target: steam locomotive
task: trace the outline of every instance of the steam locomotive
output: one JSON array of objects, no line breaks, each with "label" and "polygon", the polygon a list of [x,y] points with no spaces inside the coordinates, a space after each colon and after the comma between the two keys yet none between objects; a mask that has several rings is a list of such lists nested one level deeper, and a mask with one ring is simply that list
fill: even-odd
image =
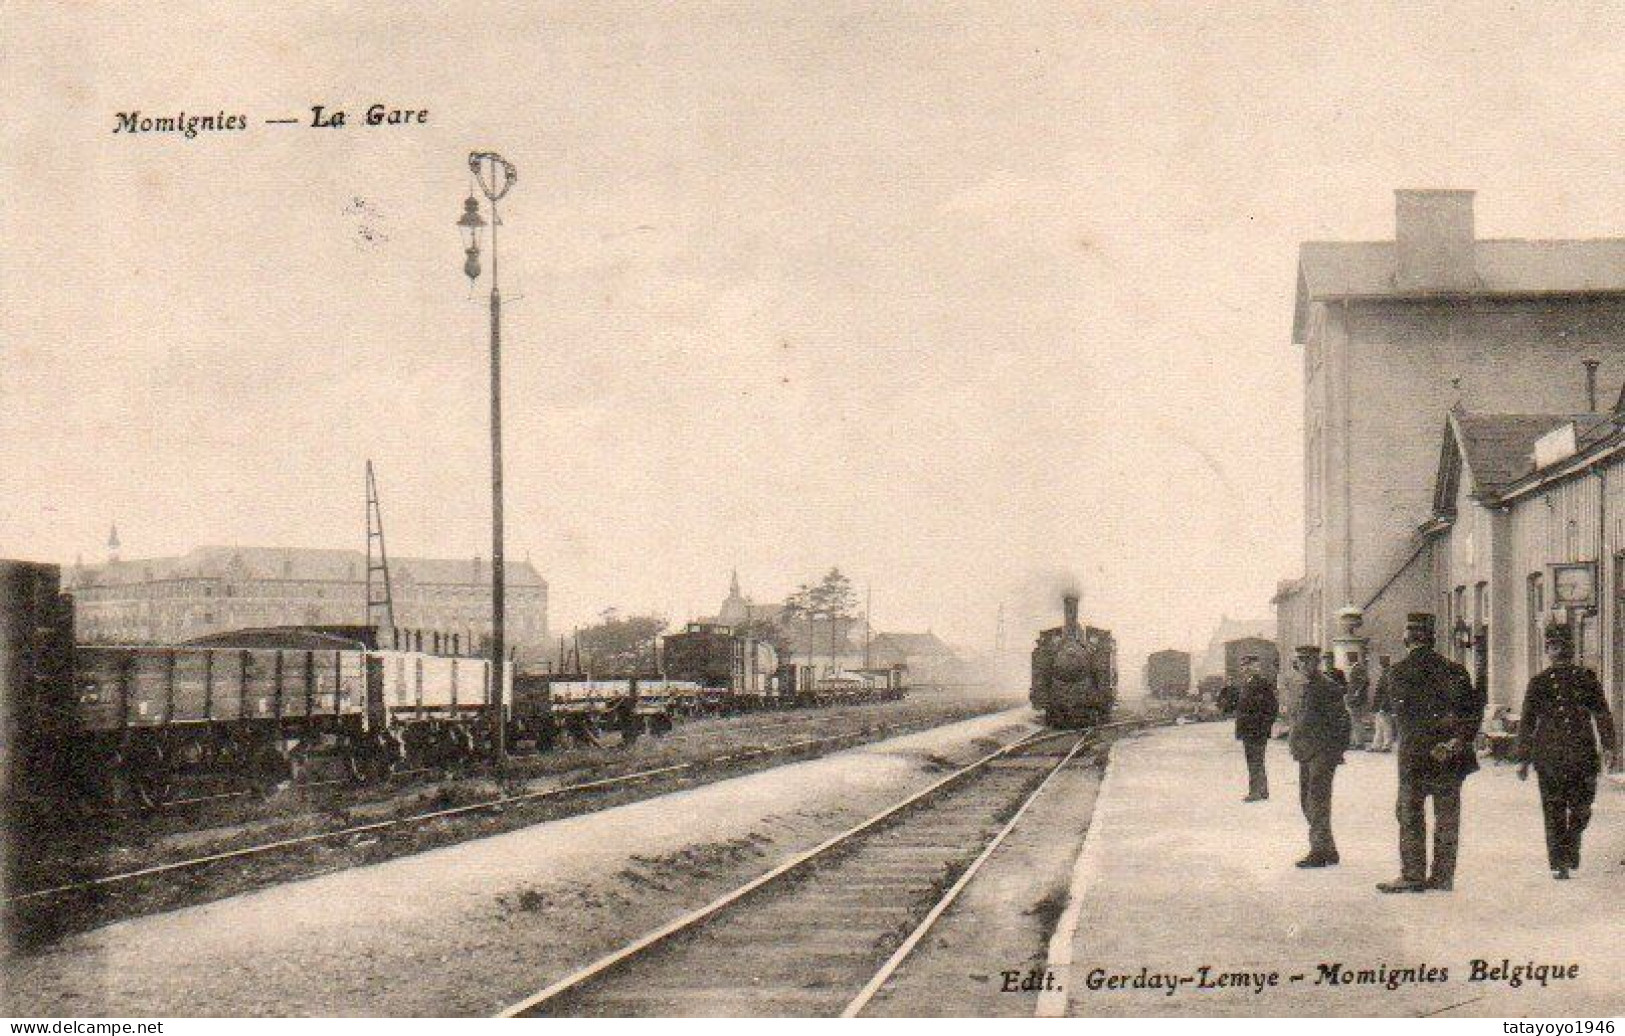
[{"label": "steam locomotive", "polygon": [[1043,712],[1046,725],[1064,728],[1081,728],[1108,722],[1116,698],[1117,666],[1115,639],[1110,631],[1080,625],[1078,618],[1079,596],[1069,594],[1064,597],[1064,624],[1042,631],[1032,653],[1032,676],[1030,699],[1033,706]]}]

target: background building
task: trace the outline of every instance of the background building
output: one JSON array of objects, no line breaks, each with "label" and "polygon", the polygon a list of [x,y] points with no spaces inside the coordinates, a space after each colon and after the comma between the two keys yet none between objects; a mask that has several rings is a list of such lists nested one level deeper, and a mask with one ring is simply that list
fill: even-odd
[{"label": "background building", "polygon": [[[201,547],[181,556],[112,561],[100,566],[76,565],[65,574],[65,587],[73,596],[78,639],[91,643],[168,643],[245,627],[299,624],[352,624],[366,621],[366,555],[354,550],[239,547]],[[462,560],[390,557],[395,626],[462,634],[465,643],[480,643],[491,634],[490,566],[478,557]],[[522,658],[540,658],[548,642],[547,583],[528,561],[507,562],[506,637]]]},{"label": "background building", "polygon": [[1280,628],[1307,631],[1311,642],[1328,644],[1337,611],[1350,604],[1363,609],[1373,652],[1397,651],[1407,610],[1434,610],[1436,602],[1416,531],[1433,513],[1440,428],[1452,407],[1489,414],[1564,414],[1593,409],[1583,360],[1597,360],[1604,383],[1617,385],[1625,374],[1625,240],[1481,240],[1474,235],[1473,191],[1396,191],[1395,240],[1378,242],[1309,242],[1301,246],[1292,335],[1304,351],[1304,572],[1301,580],[1283,586],[1276,596]]}]

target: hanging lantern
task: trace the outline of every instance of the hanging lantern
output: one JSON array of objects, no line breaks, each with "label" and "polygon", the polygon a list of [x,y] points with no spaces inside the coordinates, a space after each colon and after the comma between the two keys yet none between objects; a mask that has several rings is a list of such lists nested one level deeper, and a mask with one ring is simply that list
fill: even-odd
[{"label": "hanging lantern", "polygon": [[457,224],[462,230],[466,245],[464,271],[465,275],[472,281],[476,280],[481,273],[480,254],[480,233],[487,224],[480,212],[479,203],[472,194],[465,200],[463,213]]}]

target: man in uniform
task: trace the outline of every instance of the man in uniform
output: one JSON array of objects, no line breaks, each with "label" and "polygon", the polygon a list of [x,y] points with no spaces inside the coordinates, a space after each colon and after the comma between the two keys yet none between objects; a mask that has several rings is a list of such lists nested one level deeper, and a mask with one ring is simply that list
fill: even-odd
[{"label": "man in uniform", "polygon": [[1242,742],[1249,775],[1249,791],[1243,802],[1254,802],[1268,799],[1269,793],[1266,765],[1266,750],[1278,708],[1278,700],[1271,682],[1260,672],[1257,655],[1243,657],[1241,687],[1236,705],[1235,738]]},{"label": "man in uniform", "polygon": [[1389,689],[1389,672],[1391,668],[1391,658],[1385,654],[1379,657],[1379,671],[1371,701],[1371,706],[1374,729],[1370,751],[1387,753],[1393,749],[1394,739],[1393,721]]},{"label": "man in uniform", "polygon": [[1339,860],[1331,825],[1333,780],[1349,743],[1350,723],[1342,687],[1319,672],[1319,650],[1312,645],[1297,648],[1298,665],[1305,679],[1302,698],[1291,731],[1289,745],[1293,758],[1299,762],[1300,803],[1309,827],[1310,853],[1296,864],[1303,869],[1336,865]]},{"label": "man in uniform", "polygon": [[[1482,689],[1475,688],[1465,668],[1434,651],[1434,619],[1430,613],[1410,613],[1404,640],[1409,652],[1388,671],[1389,704],[1397,727],[1399,784],[1396,810],[1402,871],[1398,879],[1377,884],[1380,891],[1390,893],[1452,890],[1458,848],[1462,782],[1479,768],[1473,746],[1487,702]],[[1433,798],[1434,820],[1432,871],[1427,866],[1426,799]]]},{"label": "man in uniform", "polygon": [[[1549,863],[1554,879],[1565,880],[1579,867],[1581,837],[1590,819],[1599,769],[1614,756],[1617,748],[1611,714],[1596,673],[1574,663],[1570,628],[1555,624],[1546,630],[1545,645],[1549,667],[1530,680],[1524,700],[1518,738],[1519,778],[1526,781],[1531,764],[1537,771]],[[1597,746],[1599,734],[1605,752],[1599,757]]]},{"label": "man in uniform", "polygon": [[1349,748],[1363,751],[1368,743],[1368,725],[1370,721],[1370,682],[1368,670],[1362,654],[1356,653],[1351,656],[1352,662],[1347,674],[1346,691],[1346,701],[1351,717],[1351,736]]},{"label": "man in uniform", "polygon": [[1321,671],[1327,679],[1341,686],[1346,688],[1348,680],[1345,672],[1336,665],[1335,654],[1329,650],[1321,655],[1322,664]]}]

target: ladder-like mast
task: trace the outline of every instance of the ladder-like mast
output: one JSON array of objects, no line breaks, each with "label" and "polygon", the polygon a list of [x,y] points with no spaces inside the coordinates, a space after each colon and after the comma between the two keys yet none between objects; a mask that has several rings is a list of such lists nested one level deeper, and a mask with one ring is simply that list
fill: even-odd
[{"label": "ladder-like mast", "polygon": [[366,575],[366,623],[379,629],[394,629],[393,600],[379,499],[372,460],[368,459],[366,465],[367,570]]}]

